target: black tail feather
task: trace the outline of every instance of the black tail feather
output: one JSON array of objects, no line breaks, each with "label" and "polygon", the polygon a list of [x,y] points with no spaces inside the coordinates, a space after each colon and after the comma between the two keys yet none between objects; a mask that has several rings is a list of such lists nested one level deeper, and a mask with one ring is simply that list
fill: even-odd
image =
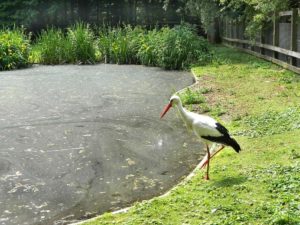
[{"label": "black tail feather", "polygon": [[230,146],[238,153],[239,153],[241,149],[240,146],[235,139],[230,137],[228,144]]}]

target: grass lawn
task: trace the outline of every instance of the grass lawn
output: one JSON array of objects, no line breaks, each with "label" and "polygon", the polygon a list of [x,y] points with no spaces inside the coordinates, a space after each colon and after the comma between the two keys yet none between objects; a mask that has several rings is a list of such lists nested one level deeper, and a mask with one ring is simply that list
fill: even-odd
[{"label": "grass lawn", "polygon": [[234,135],[242,147],[242,153],[236,154],[231,148],[226,148],[212,160],[210,177],[210,181],[203,180],[204,171],[199,171],[191,180],[174,188],[168,196],[135,204],[128,212],[114,215],[106,213],[95,221],[86,223],[90,225],[99,224],[186,224],[203,224],[207,225],[211,224],[267,224],[300,224],[300,76],[268,62],[256,58],[232,49],[219,46],[214,48],[216,56],[212,64],[202,67],[196,67],[192,69],[199,79],[199,83],[182,95],[187,107],[195,111],[207,113],[219,119]]}]

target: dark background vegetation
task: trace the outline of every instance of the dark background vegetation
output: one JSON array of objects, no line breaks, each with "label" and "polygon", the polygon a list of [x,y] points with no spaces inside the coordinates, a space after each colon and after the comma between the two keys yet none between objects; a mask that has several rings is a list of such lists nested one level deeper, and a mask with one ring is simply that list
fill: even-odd
[{"label": "dark background vegetation", "polygon": [[182,20],[186,20],[190,22],[197,22],[196,17],[191,16],[184,8],[185,4],[183,1],[179,0],[168,2],[168,7],[166,7],[165,2],[161,0],[148,0],[144,1],[138,0],[26,0],[1,0],[0,5],[0,20],[3,26],[11,26],[15,24],[19,25],[23,25],[31,31],[39,30],[48,26],[68,27],[78,21],[99,25],[100,24],[110,25],[114,26],[122,23],[134,25],[144,25],[148,26],[159,25],[170,25],[179,24]]}]

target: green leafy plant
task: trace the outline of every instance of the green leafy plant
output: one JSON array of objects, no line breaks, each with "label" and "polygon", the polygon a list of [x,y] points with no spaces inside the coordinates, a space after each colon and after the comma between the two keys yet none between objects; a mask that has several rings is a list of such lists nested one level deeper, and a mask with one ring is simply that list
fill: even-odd
[{"label": "green leafy plant", "polygon": [[7,70],[16,69],[28,66],[28,65],[30,50],[29,38],[25,35],[24,30],[25,29],[19,28],[16,28],[12,29],[6,29],[0,30],[0,70]]}]

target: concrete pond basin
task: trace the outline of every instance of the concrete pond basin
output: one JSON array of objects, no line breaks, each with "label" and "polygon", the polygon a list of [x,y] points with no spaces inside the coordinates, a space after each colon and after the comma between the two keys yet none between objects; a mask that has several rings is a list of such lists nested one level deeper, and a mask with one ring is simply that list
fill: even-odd
[{"label": "concrete pond basin", "polygon": [[0,73],[0,224],[67,224],[127,206],[134,202],[160,195],[168,190],[193,170],[203,155],[202,147],[193,134],[188,132],[178,115],[176,110],[172,109],[164,119],[160,120],[160,113],[172,93],[193,83],[193,76],[187,72],[165,71],[159,68],[130,65],[101,65],[84,66],[71,65],[55,66],[37,66],[27,69]]}]

